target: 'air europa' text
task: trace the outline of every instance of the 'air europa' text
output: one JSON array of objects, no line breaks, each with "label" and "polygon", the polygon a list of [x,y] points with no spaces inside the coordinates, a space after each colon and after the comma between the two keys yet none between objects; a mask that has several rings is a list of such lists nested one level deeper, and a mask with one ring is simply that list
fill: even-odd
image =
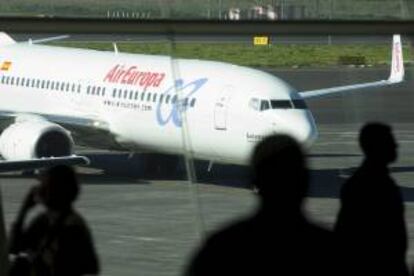
[{"label": "'air europa' text", "polygon": [[118,64],[109,71],[104,78],[104,82],[124,84],[140,86],[145,88],[150,87],[159,87],[164,79],[165,77],[165,73],[152,72],[148,71],[139,71],[137,66],[131,66],[127,67],[127,66]]}]

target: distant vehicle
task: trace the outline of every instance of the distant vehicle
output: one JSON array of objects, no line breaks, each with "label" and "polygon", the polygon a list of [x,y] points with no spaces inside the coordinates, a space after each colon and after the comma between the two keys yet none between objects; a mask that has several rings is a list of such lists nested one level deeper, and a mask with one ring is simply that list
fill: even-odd
[{"label": "distant vehicle", "polygon": [[17,42],[5,33],[0,33],[0,126],[3,131],[0,136],[0,154],[5,160],[0,167],[11,169],[41,166],[54,163],[77,162],[74,153],[74,143],[97,148],[138,152],[155,152],[177,154],[183,153],[183,139],[194,157],[211,161],[238,164],[247,164],[251,150],[257,142],[270,133],[288,133],[306,146],[310,146],[317,137],[317,131],[312,114],[305,104],[305,100],[348,91],[396,84],[404,80],[404,68],[400,35],[395,35],[393,39],[391,73],[387,80],[309,91],[298,92],[279,77],[257,70],[221,62],[183,59],[176,59],[166,56],[118,53],[40,45],[35,42]]}]

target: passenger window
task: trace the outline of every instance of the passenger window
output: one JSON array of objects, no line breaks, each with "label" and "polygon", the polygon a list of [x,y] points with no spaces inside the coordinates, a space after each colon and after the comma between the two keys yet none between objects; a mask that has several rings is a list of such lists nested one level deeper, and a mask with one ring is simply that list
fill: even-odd
[{"label": "passenger window", "polygon": [[127,99],[128,95],[128,91],[126,90],[124,90],[124,96],[123,94],[124,99]]},{"label": "passenger window", "polygon": [[36,80],[34,79],[32,79],[31,85],[34,89],[35,85]]},{"label": "passenger window", "polygon": [[156,102],[157,98],[157,94],[154,94],[153,97],[153,102]]},{"label": "passenger window", "polygon": [[132,91],[130,91],[129,95],[129,99],[132,100],[134,95],[134,92]]},{"label": "passenger window", "polygon": [[137,100],[138,100],[139,94],[136,90],[134,99]]},{"label": "passenger window", "polygon": [[196,102],[196,99],[194,98],[191,100],[190,107],[194,107]]},{"label": "passenger window", "polygon": [[144,91],[141,95],[141,101],[144,101],[145,96],[145,92]]},{"label": "passenger window", "polygon": [[169,104],[171,96],[169,95],[167,95],[166,99],[166,103]]},{"label": "passenger window", "polygon": [[262,100],[261,103],[260,110],[263,111],[270,109],[270,104],[268,100]]},{"label": "passenger window", "polygon": [[54,90],[54,83],[55,85],[54,81],[51,81],[50,88],[52,90]]},{"label": "passenger window", "polygon": [[95,95],[95,93],[96,87],[94,86],[92,87],[91,88],[91,94],[94,95]]},{"label": "passenger window", "polygon": [[105,96],[106,89],[104,86],[102,89],[102,96]]},{"label": "passenger window", "polygon": [[20,78],[18,76],[16,79],[16,86],[20,85],[19,84],[19,82]]},{"label": "passenger window", "polygon": [[161,94],[159,99],[160,103],[162,103],[164,98],[164,94]]},{"label": "passenger window", "polygon": [[40,86],[41,80],[37,79],[36,82],[36,88],[40,88]]},{"label": "passenger window", "polygon": [[3,75],[1,81],[2,84],[6,83],[5,82],[6,77]]},{"label": "passenger window", "polygon": [[70,88],[70,84],[68,83],[66,83],[66,91],[68,92]]},{"label": "passenger window", "polygon": [[89,86],[87,86],[86,94],[90,94],[91,87]]},{"label": "passenger window", "polygon": [[151,98],[151,93],[148,93],[147,98],[147,102],[149,102]]},{"label": "passenger window", "polygon": [[81,85],[79,83],[77,91],[79,94],[81,91]]},{"label": "passenger window", "polygon": [[72,92],[75,92],[76,88],[76,85],[74,84],[72,84]]},{"label": "passenger window", "polygon": [[115,87],[113,90],[112,97],[115,98],[116,96],[117,89]]},{"label": "passenger window", "polygon": [[185,98],[183,101],[183,105],[185,108],[188,104],[188,98]]},{"label": "passenger window", "polygon": [[41,88],[44,89],[46,84],[45,80],[42,80],[41,84]]},{"label": "passenger window", "polygon": [[13,85],[14,85],[14,77],[11,77],[11,79],[10,84]]},{"label": "passenger window", "polygon": [[46,83],[46,89],[49,89],[50,85],[50,81],[48,80]]},{"label": "passenger window", "polygon": [[254,110],[258,111],[260,108],[260,100],[256,98],[252,98],[249,102],[249,107],[253,109]]},{"label": "passenger window", "polygon": [[171,100],[171,103],[174,104],[177,102],[177,95],[174,95]]},{"label": "passenger window", "polygon": [[21,78],[21,80],[20,85],[23,86],[25,85],[25,78]]},{"label": "passenger window", "polygon": [[30,87],[30,79],[26,79],[26,87]]},{"label": "passenger window", "polygon": [[118,91],[118,98],[121,98],[122,96],[122,92],[120,88]]},{"label": "passenger window", "polygon": [[61,83],[61,91],[64,91],[65,83]]}]

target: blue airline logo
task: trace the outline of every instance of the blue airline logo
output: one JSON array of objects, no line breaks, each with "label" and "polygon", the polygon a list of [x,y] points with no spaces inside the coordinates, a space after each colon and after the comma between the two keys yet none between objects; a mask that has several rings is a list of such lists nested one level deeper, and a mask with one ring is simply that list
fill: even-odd
[{"label": "blue airline logo", "polygon": [[164,126],[171,122],[177,127],[181,127],[182,123],[181,112],[185,112],[188,108],[189,104],[189,98],[191,97],[198,91],[203,87],[208,80],[207,78],[203,78],[195,80],[189,83],[185,83],[182,79],[175,80],[175,85],[166,90],[163,94],[165,97],[169,94],[175,93],[175,91],[180,91],[182,94],[182,100],[187,99],[185,102],[188,104],[179,103],[181,102],[177,101],[170,105],[164,105],[169,107],[171,109],[167,110],[163,107],[162,102],[158,102],[156,109],[156,117],[157,121],[160,126]]}]

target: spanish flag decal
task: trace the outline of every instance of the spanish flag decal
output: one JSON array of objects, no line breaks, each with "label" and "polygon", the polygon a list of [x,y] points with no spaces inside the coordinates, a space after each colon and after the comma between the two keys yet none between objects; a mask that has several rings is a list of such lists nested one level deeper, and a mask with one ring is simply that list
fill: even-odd
[{"label": "spanish flag decal", "polygon": [[1,66],[0,70],[3,71],[9,71],[10,67],[11,69],[12,62],[10,61],[4,61]]}]

